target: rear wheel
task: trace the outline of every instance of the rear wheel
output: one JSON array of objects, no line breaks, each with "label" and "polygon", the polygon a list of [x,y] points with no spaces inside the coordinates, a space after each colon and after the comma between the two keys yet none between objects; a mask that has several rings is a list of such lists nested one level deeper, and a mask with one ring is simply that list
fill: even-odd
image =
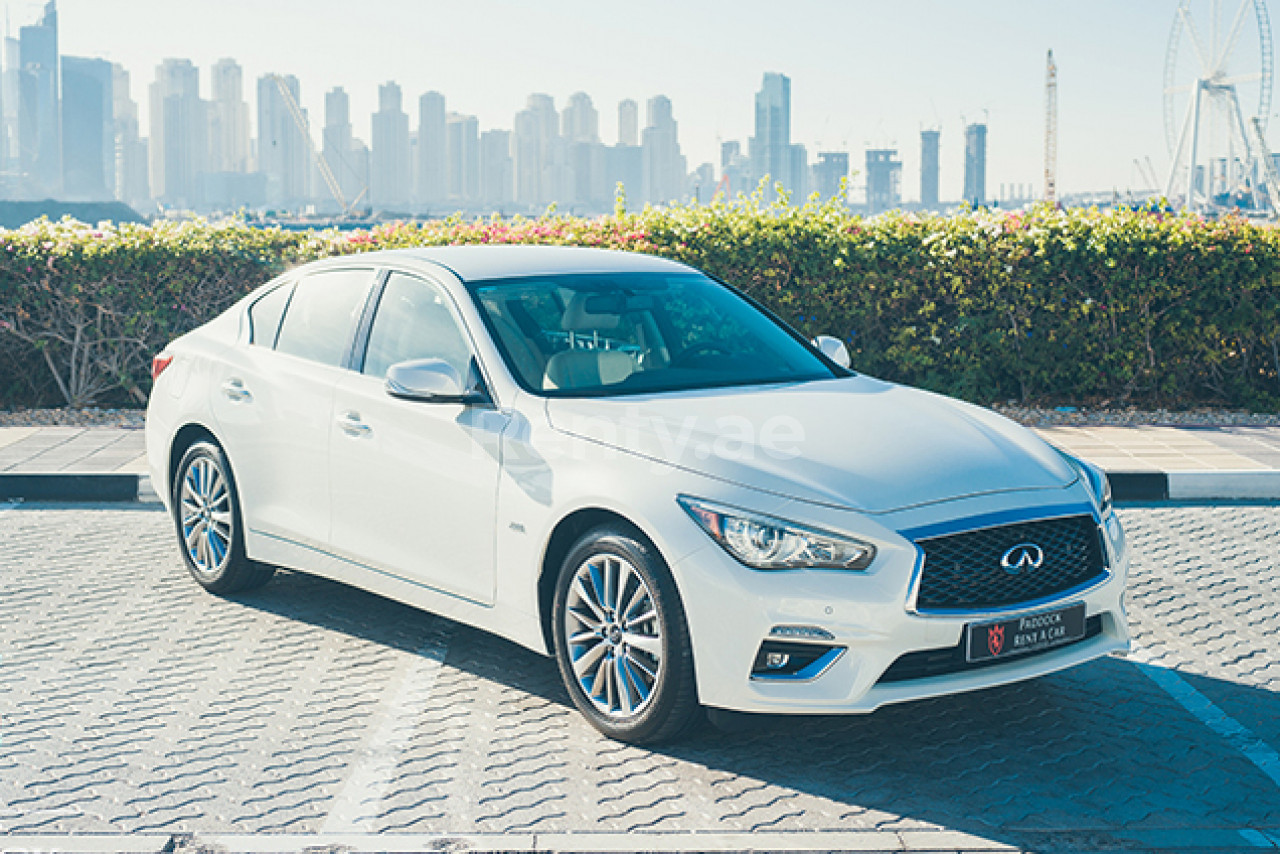
[{"label": "rear wheel", "polygon": [[179,464],[173,489],[172,504],[177,532],[185,563],[196,581],[212,593],[227,594],[263,586],[273,576],[274,568],[261,565],[248,559],[245,550],[239,502],[230,467],[223,450],[214,443],[202,441],[194,444],[187,450]]},{"label": "rear wheel", "polygon": [[584,535],[566,557],[560,572],[553,609],[553,634],[558,665],[573,702],[595,727],[614,739],[636,743],[651,743],[676,738],[702,718],[695,687],[693,660],[683,608],[668,569],[652,547],[622,526],[604,526]]}]

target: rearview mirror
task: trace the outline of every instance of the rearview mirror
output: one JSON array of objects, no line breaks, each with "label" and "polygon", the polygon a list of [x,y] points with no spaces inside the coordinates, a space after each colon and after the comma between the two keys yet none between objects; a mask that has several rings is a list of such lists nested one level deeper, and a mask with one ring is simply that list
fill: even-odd
[{"label": "rearview mirror", "polygon": [[487,402],[489,397],[480,390],[464,390],[462,379],[455,368],[442,359],[422,359],[395,363],[387,369],[386,390],[389,395],[403,399],[434,403],[460,403],[469,405]]},{"label": "rearview mirror", "polygon": [[825,356],[833,362],[842,367],[847,369],[851,367],[851,357],[844,343],[837,338],[827,335],[819,335],[811,342]]}]

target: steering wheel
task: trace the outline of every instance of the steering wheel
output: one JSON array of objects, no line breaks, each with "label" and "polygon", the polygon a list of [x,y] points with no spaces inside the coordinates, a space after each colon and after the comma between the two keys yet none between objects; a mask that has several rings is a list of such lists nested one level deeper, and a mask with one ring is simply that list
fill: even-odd
[{"label": "steering wheel", "polygon": [[726,356],[731,355],[724,346],[714,342],[700,342],[683,350],[669,362],[669,367],[683,367],[685,363],[700,355],[714,353]]}]

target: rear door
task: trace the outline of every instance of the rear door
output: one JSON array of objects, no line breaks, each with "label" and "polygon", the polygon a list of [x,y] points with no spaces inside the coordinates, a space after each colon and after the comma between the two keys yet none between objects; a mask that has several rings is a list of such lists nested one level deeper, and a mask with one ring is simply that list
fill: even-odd
[{"label": "rear door", "polygon": [[[271,291],[249,309],[252,344],[237,349],[215,389],[214,411],[227,443],[227,450],[239,489],[245,525],[253,531],[317,547],[324,547],[329,537],[330,518],[328,456],[334,384],[347,374],[357,327],[375,279],[375,271],[368,266],[317,271],[301,277],[283,297]],[[283,308],[283,321],[272,323]]]}]

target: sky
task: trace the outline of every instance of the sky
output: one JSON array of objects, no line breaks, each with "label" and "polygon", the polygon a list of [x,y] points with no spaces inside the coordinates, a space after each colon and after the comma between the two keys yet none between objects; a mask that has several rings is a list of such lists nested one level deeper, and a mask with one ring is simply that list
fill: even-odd
[{"label": "sky", "polygon": [[[641,0],[96,0],[58,0],[62,53],[106,58],[127,66],[146,130],[147,89],[162,58],[189,58],[199,66],[206,96],[212,62],[230,56],[245,68],[246,98],[255,105],[257,77],[272,72],[297,75],[317,141],[326,90],[341,85],[350,93],[356,134],[367,141],[379,83],[398,81],[414,127],[418,95],[433,88],[447,95],[449,109],[478,116],[481,128],[508,128],[532,91],[550,93],[561,108],[571,93],[585,90],[599,111],[602,141],[616,142],[617,102],[628,97],[643,103],[657,93],[671,98],[689,168],[718,158],[720,140],[747,140],[753,131],[754,97],[765,71],[782,72],[792,80],[792,136],[810,150],[849,150],[854,167],[862,171],[865,147],[898,147],[904,165],[902,191],[907,201],[919,196],[919,130],[933,125],[942,128],[942,197],[960,198],[963,178],[963,124],[985,119],[989,126],[988,196],[996,197],[1001,184],[1032,184],[1038,193],[1043,181],[1045,55],[1052,48],[1059,70],[1059,187],[1063,193],[1145,187],[1133,160],[1149,157],[1162,183],[1169,164],[1163,115],[1164,65],[1175,0]],[[9,0],[10,28],[35,20],[42,3]],[[1243,64],[1257,66],[1258,39],[1252,27],[1240,44],[1253,53]],[[1212,0],[1192,0],[1194,15],[1206,15]],[[1229,15],[1243,0],[1222,0]]]}]

